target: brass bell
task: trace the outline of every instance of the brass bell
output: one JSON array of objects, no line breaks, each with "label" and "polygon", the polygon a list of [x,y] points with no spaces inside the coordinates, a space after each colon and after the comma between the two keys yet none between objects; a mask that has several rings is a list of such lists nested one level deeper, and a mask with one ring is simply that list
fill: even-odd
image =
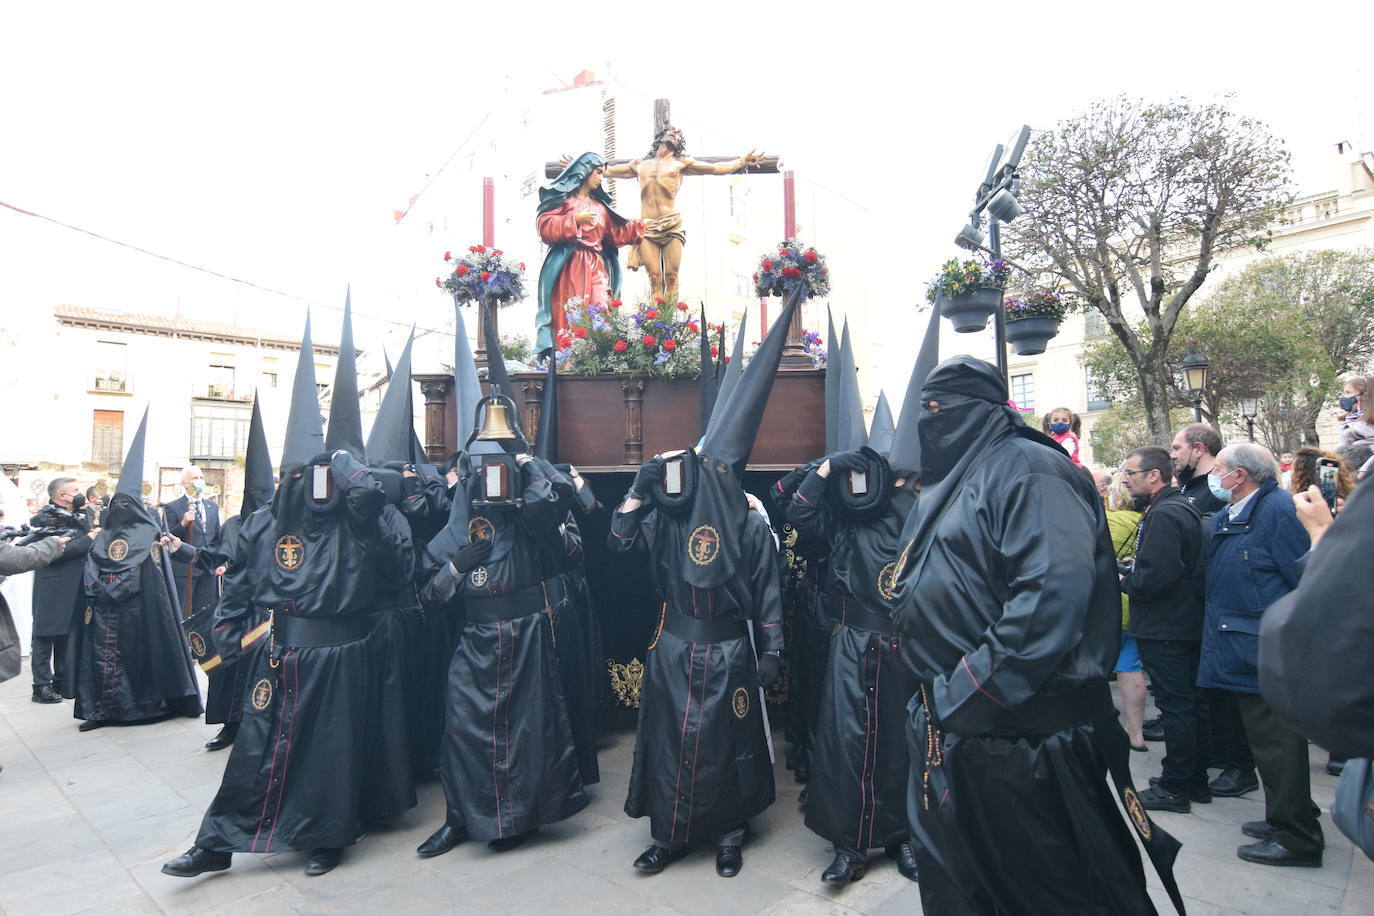
[{"label": "brass bell", "polygon": [[481,428],[475,439],[489,441],[494,440],[507,440],[517,438],[516,434],[510,423],[508,408],[503,401],[495,398],[487,398]]}]

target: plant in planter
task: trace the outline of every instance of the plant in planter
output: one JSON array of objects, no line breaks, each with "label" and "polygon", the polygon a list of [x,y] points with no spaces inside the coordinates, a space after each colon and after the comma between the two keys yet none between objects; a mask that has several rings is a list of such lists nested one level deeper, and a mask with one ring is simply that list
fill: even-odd
[{"label": "plant in planter", "polygon": [[1010,265],[1000,258],[989,261],[981,258],[971,258],[961,262],[958,258],[951,258],[942,265],[939,272],[927,287],[927,299],[932,303],[939,301],[942,315],[950,320],[957,332],[964,333],[976,332],[985,328],[988,317],[994,314],[1001,299],[1002,290],[1011,271]]},{"label": "plant in planter", "polygon": [[1057,335],[1062,321],[1070,309],[1064,295],[1058,291],[1047,290],[1028,293],[1023,296],[1007,299],[1004,304],[1006,316],[1006,336],[1017,355],[1037,355],[1044,352],[1049,340]]},{"label": "plant in planter", "polygon": [[444,261],[453,263],[454,267],[448,277],[436,278],[436,285],[450,292],[458,303],[479,302],[506,306],[525,297],[523,284],[525,264],[505,257],[501,249],[476,245],[468,247],[468,255],[455,258],[451,252],[445,252]]},{"label": "plant in planter", "polygon": [[830,288],[828,269],[824,256],[813,247],[806,246],[793,238],[779,243],[776,255],[770,252],[761,258],[753,277],[758,297],[787,296],[797,284],[805,283],[807,297],[818,297],[827,295]]}]

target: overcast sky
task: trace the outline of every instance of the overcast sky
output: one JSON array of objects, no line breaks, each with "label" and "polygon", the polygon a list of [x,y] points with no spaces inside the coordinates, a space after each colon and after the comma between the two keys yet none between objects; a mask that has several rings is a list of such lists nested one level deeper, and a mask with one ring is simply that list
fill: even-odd
[{"label": "overcast sky", "polygon": [[[964,4],[939,13],[888,3],[881,15],[854,4],[355,4],[11,4],[4,15],[5,51],[0,58],[0,200],[310,300],[338,304],[350,279],[360,313],[415,280],[387,275],[400,234],[390,219],[505,93],[553,88],[584,68],[609,75],[646,100],[666,95],[690,137],[779,151],[807,189],[844,195],[872,227],[875,275],[890,275],[895,323],[902,327],[925,279],[948,254],[989,150],[1023,122],[1045,128],[1112,93],[1213,99],[1231,91],[1235,108],[1265,119],[1290,147],[1302,192],[1335,187],[1330,150],[1340,138],[1374,146],[1374,70],[1357,48],[1368,22],[1366,4],[1306,2],[1273,16],[1254,3]],[[263,327],[298,327],[305,305],[174,266],[0,208],[0,308],[10,329],[49,314],[57,303],[225,318]],[[448,306],[432,295],[396,319],[434,322]],[[317,313],[317,338],[335,339],[338,315]]]}]

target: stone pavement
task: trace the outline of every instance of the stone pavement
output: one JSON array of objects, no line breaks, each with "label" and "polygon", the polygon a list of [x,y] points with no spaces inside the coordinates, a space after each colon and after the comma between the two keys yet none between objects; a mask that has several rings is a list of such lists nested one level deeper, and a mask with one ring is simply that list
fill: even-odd
[{"label": "stone pavement", "polygon": [[[919,891],[884,859],[877,860],[863,880],[837,892],[822,885],[818,877],[831,858],[824,843],[804,828],[797,806],[798,788],[778,762],[779,801],[753,823],[742,875],[728,880],[715,876],[711,850],[702,851],[653,878],[635,874],[629,864],[649,841],[647,823],[626,818],[622,808],[634,742],[628,731],[605,736],[601,755],[602,783],[591,788],[591,807],[511,853],[496,854],[479,844],[465,844],[444,856],[422,861],[413,850],[443,819],[443,800],[437,785],[422,786],[419,806],[389,828],[365,837],[329,876],[306,878],[303,853],[236,856],[233,869],[188,880],[161,875],[161,863],[189,847],[218,782],[228,752],[206,753],[202,745],[218,729],[186,719],[79,734],[68,702],[56,707],[30,703],[28,671],[0,686],[0,910],[9,916],[91,913],[425,913],[429,912],[598,914],[751,913],[920,913]],[[1374,867],[1323,817],[1328,845],[1323,869],[1278,869],[1247,864],[1234,857],[1242,822],[1263,817],[1262,796],[1195,805],[1193,815],[1159,814],[1159,821],[1184,842],[1177,873],[1191,914],[1374,914]],[[1323,771],[1325,752],[1312,749],[1314,800],[1326,810],[1332,799],[1335,781]],[[1160,744],[1147,755],[1132,754],[1137,783],[1158,772]],[[1155,879],[1150,886],[1162,913],[1172,912]]]}]

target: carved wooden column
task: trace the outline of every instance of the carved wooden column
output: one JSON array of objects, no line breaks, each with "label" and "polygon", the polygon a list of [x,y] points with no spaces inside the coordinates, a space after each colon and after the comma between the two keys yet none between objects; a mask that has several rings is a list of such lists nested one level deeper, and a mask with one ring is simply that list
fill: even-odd
[{"label": "carved wooden column", "polygon": [[524,404],[521,421],[530,445],[534,446],[537,437],[542,414],[542,404],[545,381],[541,379],[518,380],[511,383],[522,389]]},{"label": "carved wooden column", "polygon": [[487,365],[488,357],[486,347],[486,335],[485,331],[486,323],[490,321],[494,335],[499,341],[499,319],[497,315],[498,309],[494,304],[478,302],[476,308],[478,318],[477,325],[477,345],[474,355],[474,362],[479,366]]},{"label": "carved wooden column", "polygon": [[449,429],[452,412],[448,401],[453,385],[453,378],[451,374],[417,376],[425,402],[425,450],[429,461],[437,466],[443,463],[450,451],[449,446],[458,431]]},{"label": "carved wooden column", "polygon": [[643,425],[643,404],[645,380],[642,376],[624,379],[622,386],[625,409],[625,424],[624,463],[628,465],[640,465],[644,460]]},{"label": "carved wooden column", "polygon": [[811,369],[815,368],[801,340],[804,332],[802,311],[807,299],[803,298],[793,313],[789,326],[782,356],[780,362],[780,368],[791,369]]}]

